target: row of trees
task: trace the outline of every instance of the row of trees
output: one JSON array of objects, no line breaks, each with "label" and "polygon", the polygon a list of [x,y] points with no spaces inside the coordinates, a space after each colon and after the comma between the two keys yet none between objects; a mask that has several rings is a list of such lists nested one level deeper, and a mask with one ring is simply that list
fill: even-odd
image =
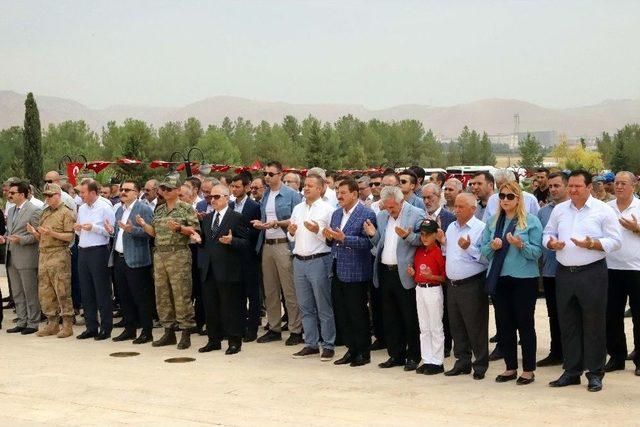
[{"label": "row of trees", "polygon": [[[174,151],[184,152],[193,146],[203,150],[207,162],[246,166],[256,160],[265,161],[276,158],[289,167],[320,166],[327,169],[358,168],[385,166],[398,167],[416,164],[425,167],[443,167],[462,164],[477,165],[495,165],[494,149],[504,151],[505,147],[493,147],[486,132],[480,133],[465,126],[456,140],[444,145],[417,120],[408,120],[385,122],[378,120],[362,121],[350,115],[342,117],[334,123],[323,122],[311,116],[301,121],[292,116],[286,116],[281,123],[270,123],[263,121],[256,125],[242,118],[232,120],[226,117],[221,125],[210,125],[205,129],[197,118],[190,118],[183,122],[169,122],[157,129],[142,120],[128,119],[121,124],[110,122],[97,133],[81,120],[51,124],[41,132],[38,110],[33,95],[29,94],[25,103],[25,126],[0,130],[0,172],[3,180],[9,176],[28,176],[35,184],[41,180],[42,170],[58,169],[58,163],[65,154],[74,157],[81,154],[90,160],[113,160],[121,157],[134,158],[147,162],[157,159],[168,160]],[[581,147],[570,149],[565,137],[552,153],[565,168],[584,167],[597,171],[605,166],[614,170],[627,169],[640,172],[640,125],[626,125],[611,138],[606,132],[598,140],[598,152],[590,152]],[[531,134],[520,143],[521,166],[531,168],[541,165],[544,153],[543,147]],[[136,172],[143,178],[160,172],[147,169]]]}]

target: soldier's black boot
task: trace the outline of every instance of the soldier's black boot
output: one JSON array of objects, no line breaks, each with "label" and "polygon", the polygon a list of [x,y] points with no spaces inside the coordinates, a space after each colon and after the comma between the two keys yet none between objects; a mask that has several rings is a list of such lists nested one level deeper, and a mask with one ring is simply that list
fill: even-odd
[{"label": "soldier's black boot", "polygon": [[158,347],[172,345],[176,344],[177,341],[175,331],[171,328],[165,328],[165,331],[163,335],[159,340],[151,342],[153,347]]},{"label": "soldier's black boot", "polygon": [[[177,349],[181,350],[189,348],[191,344],[190,338],[191,330],[187,329],[182,331],[181,337],[180,341],[177,346]],[[175,343],[175,334],[174,336],[174,345]]]}]

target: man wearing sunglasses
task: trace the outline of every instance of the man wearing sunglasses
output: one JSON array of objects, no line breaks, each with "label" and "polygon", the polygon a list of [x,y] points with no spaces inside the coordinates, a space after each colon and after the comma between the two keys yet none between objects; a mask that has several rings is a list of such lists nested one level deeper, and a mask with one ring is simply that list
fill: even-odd
[{"label": "man wearing sunglasses", "polygon": [[[61,177],[57,171],[50,171],[45,174],[44,179],[45,184],[55,184],[61,187]],[[61,192],[61,199],[63,203],[73,211],[77,213],[77,205],[73,197],[63,190]]]},{"label": "man wearing sunglasses", "polygon": [[253,200],[257,203],[261,203],[263,197],[266,184],[264,178],[258,177],[253,180],[250,185],[251,196]]},{"label": "man wearing sunglasses", "polygon": [[406,202],[407,202],[411,205],[423,210],[426,211],[424,203],[421,197],[420,197],[415,194],[415,190],[418,184],[418,179],[415,173],[408,169],[403,171],[399,174],[400,186]]},{"label": "man wearing sunglasses", "polygon": [[145,184],[143,189],[144,195],[143,202],[154,211],[157,205],[158,201],[158,181],[155,179],[149,179]]},{"label": "man wearing sunglasses", "polygon": [[173,345],[177,342],[175,332],[177,326],[183,333],[177,347],[180,350],[189,348],[191,344],[190,336],[196,325],[194,309],[192,303],[192,278],[191,273],[192,257],[188,245],[191,239],[198,241],[199,222],[192,206],[178,200],[178,196],[181,183],[178,178],[168,177],[160,184],[160,189],[165,202],[157,207],[151,225],[140,214],[135,217],[136,223],[142,227],[146,233],[155,238],[155,249],[153,261],[157,312],[164,329],[164,334],[159,340],[152,342],[154,347]]},{"label": "man wearing sunglasses", "polygon": [[300,193],[282,184],[282,165],[276,161],[271,161],[266,166],[264,178],[268,187],[261,201],[261,219],[252,221],[253,227],[261,231],[256,249],[262,248],[262,265],[265,296],[265,303],[267,310],[267,320],[271,328],[256,341],[262,343],[281,340],[281,293],[284,294],[289,321],[290,336],[286,342],[287,345],[294,345],[303,343],[301,322],[296,294],[293,279],[293,271],[290,246],[286,233],[294,207],[302,201]]}]

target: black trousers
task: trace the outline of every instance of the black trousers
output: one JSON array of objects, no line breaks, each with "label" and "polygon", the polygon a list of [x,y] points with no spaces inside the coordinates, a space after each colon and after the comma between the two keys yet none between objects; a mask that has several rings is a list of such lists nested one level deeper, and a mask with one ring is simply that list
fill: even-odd
[{"label": "black trousers", "polygon": [[198,265],[197,245],[190,243],[189,247],[191,251],[192,259],[192,266],[191,270],[192,280],[192,300],[194,305],[195,319],[196,325],[198,329],[201,329],[205,323],[205,312],[202,294],[202,287],[200,271]]},{"label": "black trousers", "polygon": [[383,343],[385,342],[385,337],[382,302],[382,292],[381,288],[376,288],[371,280],[369,283],[369,306],[371,323],[373,331],[373,335],[375,338]]},{"label": "black trousers", "polygon": [[395,359],[401,360],[408,359],[419,362],[420,358],[419,330],[416,303],[415,289],[405,289],[402,285],[397,269],[392,271],[380,263],[380,285],[382,300],[382,309],[384,320],[385,339],[389,356]]},{"label": "black trousers", "polygon": [[79,239],[76,234],[74,245],[70,248],[71,254],[71,293],[73,306],[75,310],[79,310],[82,305],[80,283],[79,279],[78,262],[78,243]]},{"label": "black trousers", "polygon": [[144,332],[151,333],[153,325],[152,322],[153,312],[151,299],[152,299],[151,287],[153,286],[151,270],[151,266],[147,266],[136,268],[132,268],[127,265],[123,256],[114,253],[114,275],[115,281],[118,285],[118,291],[120,294],[120,302],[123,313],[126,331],[135,332],[138,326],[141,327]]},{"label": "black trousers", "polygon": [[516,370],[518,366],[517,352],[518,332],[520,335],[522,354],[523,371],[534,371],[536,367],[536,337],[534,319],[534,314],[537,294],[538,278],[516,278],[508,276],[501,276],[498,281],[495,295],[493,299],[496,312],[501,326],[500,337],[500,347],[503,353],[507,370]]},{"label": "black trousers", "polygon": [[109,334],[112,330],[113,324],[112,299],[112,290],[110,280],[110,274],[108,266],[109,251],[107,245],[84,248],[78,248],[78,268],[82,299],[82,305],[84,309],[86,328],[92,332],[98,332],[98,327],[97,312],[100,313],[100,330]]},{"label": "black trousers", "polygon": [[606,263],[604,259],[597,262],[577,268],[571,268],[558,264],[556,275],[556,292],[563,351],[564,365],[565,372],[572,376],[580,376],[586,369],[590,374],[603,377],[606,357],[606,316],[608,277]]},{"label": "black trousers", "polygon": [[550,346],[550,355],[560,359],[563,357],[562,346],[558,314],[556,292],[556,282],[555,277],[543,277],[543,285],[548,316],[549,320],[550,334],[551,339]]},{"label": "black trousers", "polygon": [[245,331],[250,332],[257,332],[260,324],[260,317],[262,304],[260,292],[261,262],[256,254],[253,252],[247,255],[248,264],[243,272],[242,279],[244,288],[245,304]]},{"label": "black trousers", "polygon": [[447,307],[447,303],[448,297],[447,298],[448,289],[448,285],[445,283],[442,288],[444,297],[443,302],[444,307],[443,314],[443,323],[444,337],[445,339],[444,344],[444,348],[445,352],[447,351],[451,351],[453,341],[452,337],[449,323],[449,319]]},{"label": "black trousers", "polygon": [[235,344],[240,345],[244,335],[245,319],[244,289],[241,282],[232,282],[216,281],[212,269],[209,269],[207,277],[203,283],[202,290],[204,299],[204,303],[207,334],[210,341],[222,341],[223,337],[228,337],[229,344]]},{"label": "black trousers", "polygon": [[[457,286],[451,286],[448,290],[448,301],[447,310],[449,314],[449,321],[454,343],[454,355],[457,359],[454,366],[463,369],[473,366],[475,373],[485,373],[489,365],[488,336],[489,306],[487,295],[484,290],[485,277],[483,272],[469,278],[467,283]],[[475,358],[472,364],[472,351]]]},{"label": "black trousers", "polygon": [[[629,298],[629,304],[631,308],[633,327],[633,339],[635,350],[640,346],[640,271],[628,270],[618,270],[608,269],[608,275],[609,281],[608,286],[607,309],[607,352],[614,359],[621,361],[626,359],[628,351],[626,337],[624,329],[624,315],[627,297]],[[635,366],[640,367],[640,356],[636,350]]]},{"label": "black trousers", "polygon": [[371,338],[368,309],[367,308],[367,295],[370,281],[345,283],[339,280],[334,270],[332,281],[332,301],[336,325],[336,329],[340,334],[344,343],[351,354],[354,355],[360,354],[366,357],[370,355]]}]

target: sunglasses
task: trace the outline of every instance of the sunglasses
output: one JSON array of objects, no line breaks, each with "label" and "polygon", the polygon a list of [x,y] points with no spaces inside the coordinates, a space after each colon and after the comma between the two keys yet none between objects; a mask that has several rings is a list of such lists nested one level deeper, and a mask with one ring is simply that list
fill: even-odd
[{"label": "sunglasses", "polygon": [[262,189],[264,187],[250,187],[250,190],[253,191],[257,191]]},{"label": "sunglasses", "polygon": [[381,186],[381,183],[379,182],[370,182],[369,185],[369,187],[376,187]]},{"label": "sunglasses", "polygon": [[120,192],[123,192],[128,193],[132,191],[136,191],[133,189],[124,188],[120,189]]},{"label": "sunglasses", "polygon": [[280,174],[280,172],[275,173],[273,172],[265,172],[264,175],[266,176],[273,177]]},{"label": "sunglasses", "polygon": [[499,193],[499,199],[502,200],[506,199],[510,201],[512,201],[517,197],[515,194],[511,193],[507,194],[503,193]]},{"label": "sunglasses", "polygon": [[218,200],[222,197],[227,197],[223,195],[211,195],[211,198],[215,199],[213,200]]},{"label": "sunglasses", "polygon": [[54,181],[50,179],[48,180],[44,180],[45,183],[49,183],[50,184],[54,182]]}]

